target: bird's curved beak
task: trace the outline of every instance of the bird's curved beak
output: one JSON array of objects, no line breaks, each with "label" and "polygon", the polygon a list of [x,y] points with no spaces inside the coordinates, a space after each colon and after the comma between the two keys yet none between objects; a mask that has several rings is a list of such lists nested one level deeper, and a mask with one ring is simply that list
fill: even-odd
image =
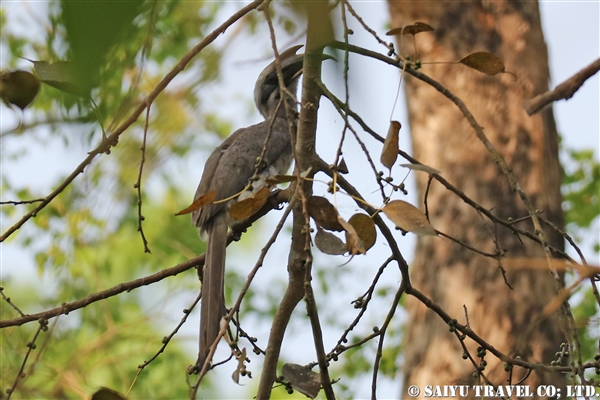
[{"label": "bird's curved beak", "polygon": [[[305,53],[295,54],[299,49],[303,47],[303,45],[296,45],[287,49],[280,53],[280,58],[285,81],[286,85],[290,82],[297,78],[302,74],[302,70],[304,58]],[[321,57],[323,61],[328,59],[333,60],[337,62],[336,58],[328,54],[323,53]]]}]

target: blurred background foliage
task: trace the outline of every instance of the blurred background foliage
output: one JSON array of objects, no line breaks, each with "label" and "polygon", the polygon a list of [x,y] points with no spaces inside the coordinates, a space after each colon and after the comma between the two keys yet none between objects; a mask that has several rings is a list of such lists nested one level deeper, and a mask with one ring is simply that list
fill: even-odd
[{"label": "blurred background foliage", "polygon": [[[143,191],[145,230],[153,254],[145,254],[137,227],[137,195],[133,186],[138,177],[144,122],[142,118],[124,135],[109,157],[103,156],[87,168],[83,177],[70,186],[11,240],[35,255],[39,276],[52,275],[54,287],[40,291],[21,283],[17,286],[3,276],[3,284],[26,313],[41,311],[177,264],[203,252],[203,245],[187,218],[174,218],[173,213],[187,205],[188,199],[163,167],[167,162],[184,159],[192,149],[200,147],[197,134],[200,130],[224,136],[230,132],[229,124],[217,115],[204,115],[200,87],[219,78],[221,50],[210,46],[194,60],[180,79],[165,90],[151,106],[144,172],[161,191]],[[46,36],[31,38],[15,30],[2,29],[1,44],[10,55],[3,67],[13,69],[23,65],[20,56],[51,63],[68,60],[75,68],[62,78],[81,87],[80,97],[43,83],[36,98],[26,111],[30,121],[11,131],[3,126],[2,140],[32,139],[32,135],[39,135],[38,140],[63,141],[65,146],[81,141],[90,151],[100,142],[103,126],[109,134],[189,49],[215,26],[219,3],[163,1],[91,2],[60,1],[48,3],[48,21],[42,21]],[[195,271],[189,271],[153,287],[152,292],[139,290],[96,303],[50,322],[50,329],[41,339],[13,398],[88,398],[102,385],[126,394],[134,379],[138,365],[158,351],[162,337],[169,333],[183,315],[182,308],[158,304],[158,299],[167,297],[180,304],[192,304],[199,287]],[[131,398],[188,398],[185,367],[193,362],[195,354],[180,343],[186,338],[176,338],[166,351],[141,374],[131,392]],[[4,390],[12,385],[37,324],[2,329],[1,398],[6,396]],[[2,176],[3,199],[26,200],[45,196],[44,189],[21,186],[17,176]],[[28,206],[2,206],[3,229],[19,218]],[[5,302],[0,303],[2,319],[16,317],[15,311]],[[16,160],[27,156],[26,151],[2,156]],[[49,126],[49,138],[33,129],[39,126]],[[2,27],[6,26],[7,11],[2,8]]]},{"label": "blurred background foliage", "polygon": [[[76,181],[8,241],[34,255],[39,276],[53,276],[53,286],[41,289],[2,276],[2,285],[26,313],[38,312],[177,264],[205,251],[187,217],[173,218],[173,214],[189,205],[191,190],[181,187],[175,172],[206,145],[199,132],[225,137],[234,130],[230,121],[204,105],[212,100],[202,95],[204,86],[219,80],[222,60],[228,43],[220,47],[210,46],[201,52],[186,69],[152,104],[149,117],[143,185],[144,229],[152,254],[145,254],[137,226],[137,195],[134,187],[139,171],[144,122],[142,117],[124,134],[110,156],[97,158]],[[65,82],[77,84],[81,91],[77,96],[43,83],[40,90],[15,129],[2,126],[1,140],[17,141],[26,139],[48,143],[61,142],[66,146],[78,141],[91,151],[102,138],[102,126],[109,134],[191,48],[224,19],[222,2],[177,1],[78,2],[65,0],[48,3],[47,20],[38,21],[45,34],[33,37],[7,24],[8,12],[0,7],[1,41],[5,57],[2,67],[9,70],[23,69],[23,58],[51,63],[69,60],[75,69],[63,76]],[[102,385],[126,394],[136,375],[136,366],[152,356],[182,316],[182,307],[159,303],[167,297],[177,304],[191,304],[199,289],[195,271],[190,271],[147,288],[123,294],[50,321],[50,331],[42,335],[13,398],[87,398]],[[598,215],[600,171],[592,152],[563,150],[565,166],[565,205],[569,232],[577,238],[590,235],[589,225]],[[178,335],[161,356],[143,371],[131,390],[130,398],[188,398],[185,368],[195,360],[196,338]],[[15,378],[37,324],[30,324],[1,330],[1,399]],[[370,342],[332,365],[336,373],[350,378],[371,372],[376,343]],[[380,372],[393,380],[401,370],[402,324],[393,322],[388,331]],[[2,199],[27,200],[47,196],[45,189],[23,186],[17,176],[2,174]],[[353,276],[349,266],[316,270],[321,296],[335,296],[343,280]],[[278,31],[298,40],[302,19],[288,3],[273,4]],[[259,298],[254,291],[249,293],[243,313],[271,321],[279,301],[269,291]],[[234,28],[236,35],[268,35],[262,15],[253,12]],[[590,327],[595,325],[589,320],[597,317],[590,291],[579,296],[575,314]],[[3,230],[20,218],[31,206],[2,205],[1,211]],[[227,296],[230,300],[246,281],[244,276],[228,270]],[[324,310],[323,319],[328,326],[345,329],[336,318],[336,310]],[[4,163],[28,157],[23,147],[2,155]],[[1,319],[16,318],[16,313],[5,301],[0,302]],[[378,287],[377,297],[391,299],[394,282]],[[343,398],[353,398],[347,379],[335,386]],[[593,353],[594,343],[593,332],[584,332],[586,347]],[[289,396],[282,387],[273,396]],[[64,180],[63,175],[48,187],[54,187]],[[297,393],[288,398],[305,398]],[[285,286],[282,280],[273,286]]]}]

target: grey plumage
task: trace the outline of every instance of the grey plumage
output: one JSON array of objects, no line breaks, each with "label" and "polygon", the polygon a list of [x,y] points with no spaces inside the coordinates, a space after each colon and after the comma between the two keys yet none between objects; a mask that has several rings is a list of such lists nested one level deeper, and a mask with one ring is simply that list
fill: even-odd
[{"label": "grey plumage", "polygon": [[[261,178],[285,173],[290,167],[292,159],[292,144],[284,104],[280,104],[281,95],[274,61],[262,71],[257,80],[254,92],[254,99],[258,109],[265,121],[236,131],[214,150],[206,162],[202,177],[194,198],[194,200],[214,190],[216,194],[215,201],[231,197],[244,189],[256,171]],[[252,182],[252,189],[233,200],[224,203],[210,204],[192,213],[192,221],[199,229],[202,236],[208,236],[208,241],[203,275],[200,335],[200,349],[197,367],[201,369],[208,356],[210,347],[220,332],[220,322],[226,311],[223,294],[227,228],[233,222],[226,211],[235,202],[250,196],[266,185],[263,180]],[[294,54],[301,47],[296,46],[281,53],[281,61],[282,73],[287,90],[295,95],[304,57]],[[263,159],[257,169],[256,162],[262,153],[266,149]],[[292,99],[286,98],[294,111],[296,106]]]}]

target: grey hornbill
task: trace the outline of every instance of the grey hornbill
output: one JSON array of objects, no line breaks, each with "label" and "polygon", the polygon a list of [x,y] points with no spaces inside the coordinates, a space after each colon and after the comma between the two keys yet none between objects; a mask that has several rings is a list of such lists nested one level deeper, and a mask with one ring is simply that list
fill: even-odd
[{"label": "grey hornbill", "polygon": [[[217,337],[220,330],[220,322],[227,312],[224,303],[224,277],[227,231],[229,225],[234,222],[228,213],[229,207],[235,202],[251,196],[266,185],[264,179],[270,176],[286,173],[290,167],[292,159],[292,141],[288,122],[286,116],[286,108],[281,100],[282,96],[295,113],[297,109],[295,101],[289,95],[281,93],[275,62],[271,62],[260,74],[255,85],[254,100],[259,111],[265,120],[255,125],[237,130],[213,151],[206,162],[194,200],[214,190],[216,195],[214,202],[192,213],[192,221],[199,229],[202,237],[208,236],[208,240],[202,280],[202,295],[200,333],[200,346],[197,367],[201,370],[209,354],[210,347]],[[295,95],[303,64],[303,56],[295,53],[302,46],[295,46],[282,52],[280,56],[281,70],[285,86],[288,92]],[[217,201],[229,198],[243,191],[251,183],[250,188],[234,199],[224,202]],[[294,125],[298,122],[294,116]],[[259,159],[264,150],[264,157]]]}]

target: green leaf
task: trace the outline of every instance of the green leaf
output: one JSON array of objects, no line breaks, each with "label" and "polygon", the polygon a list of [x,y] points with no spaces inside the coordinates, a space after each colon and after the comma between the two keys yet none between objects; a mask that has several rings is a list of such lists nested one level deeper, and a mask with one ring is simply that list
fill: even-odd
[{"label": "green leaf", "polygon": [[74,61],[77,69],[77,75],[92,85],[96,81],[100,67],[105,63],[105,58],[111,48],[124,36],[127,31],[134,28],[132,23],[134,19],[141,11],[142,0],[134,0],[110,2],[106,1],[77,1],[61,0],[63,22],[66,32],[67,40],[70,46],[70,60]]}]

